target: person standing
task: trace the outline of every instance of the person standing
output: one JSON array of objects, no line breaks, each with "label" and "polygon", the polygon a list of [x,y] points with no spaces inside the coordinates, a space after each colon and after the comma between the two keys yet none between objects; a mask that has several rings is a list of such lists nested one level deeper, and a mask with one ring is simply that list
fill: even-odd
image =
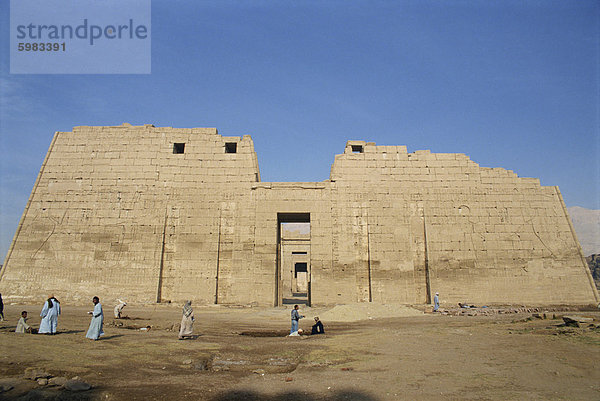
[{"label": "person standing", "polygon": [[3,321],[4,319],[3,307],[4,308],[2,297],[0,293],[0,321]]},{"label": "person standing", "polygon": [[40,315],[42,318],[40,325],[39,332],[41,334],[55,334],[57,330],[57,325],[58,317],[61,313],[60,302],[51,294],[44,305]]},{"label": "person standing", "polygon": [[103,328],[103,312],[102,307],[97,296],[94,296],[92,300],[94,304],[94,310],[87,313],[92,315],[92,316],[89,328],[85,338],[96,340],[98,340],[100,336],[104,335]]},{"label": "person standing", "polygon": [[299,314],[299,306],[294,304],[294,308],[291,312],[291,326],[290,335],[296,332],[298,332],[298,321],[302,318],[304,318],[304,316]]},{"label": "person standing", "polygon": [[436,292],[434,298],[434,307],[433,311],[436,312],[438,311],[439,307],[439,294],[440,293]]},{"label": "person standing", "polygon": [[191,306],[192,300],[187,300],[183,307],[182,314],[183,314],[181,324],[179,335],[179,339],[182,340],[186,337],[193,337],[193,324],[194,320],[193,310]]}]

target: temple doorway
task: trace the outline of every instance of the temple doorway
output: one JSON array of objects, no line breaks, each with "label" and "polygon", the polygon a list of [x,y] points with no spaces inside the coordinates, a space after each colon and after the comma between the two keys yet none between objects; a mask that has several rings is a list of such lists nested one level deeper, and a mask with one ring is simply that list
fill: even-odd
[{"label": "temple doorway", "polygon": [[310,305],[310,285],[311,281],[310,268],[310,214],[306,213],[279,213],[278,218],[279,229],[278,232],[278,304],[303,304]]}]

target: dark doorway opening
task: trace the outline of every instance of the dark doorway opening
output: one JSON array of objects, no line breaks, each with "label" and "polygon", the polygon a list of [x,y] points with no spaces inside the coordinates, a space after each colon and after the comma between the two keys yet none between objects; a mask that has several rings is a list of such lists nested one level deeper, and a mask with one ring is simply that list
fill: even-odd
[{"label": "dark doorway opening", "polygon": [[276,305],[289,304],[303,304],[310,305],[310,284],[311,280],[310,265],[310,213],[278,213],[278,245],[276,277]]}]

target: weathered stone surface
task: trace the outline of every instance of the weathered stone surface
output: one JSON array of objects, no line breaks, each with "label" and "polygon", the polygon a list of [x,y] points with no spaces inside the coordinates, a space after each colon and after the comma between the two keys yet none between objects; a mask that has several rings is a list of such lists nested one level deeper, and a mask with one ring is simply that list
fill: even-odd
[{"label": "weathered stone surface", "polygon": [[[22,301],[37,300],[52,291],[64,302],[86,301],[91,292],[115,299],[125,294],[134,302],[182,302],[189,298],[196,304],[243,304],[278,305],[300,294],[314,305],[362,302],[426,304],[438,290],[443,306],[467,301],[476,305],[505,304],[587,304],[600,302],[558,188],[541,186],[538,179],[520,178],[510,170],[481,167],[463,154],[435,154],[428,151],[407,152],[406,146],[380,146],[364,141],[348,141],[343,154],[335,155],[329,179],[321,182],[261,182],[257,158],[251,137],[223,137],[213,128],[179,129],[164,127],[122,125],[113,127],[75,127],[72,132],[56,132],[0,274],[0,291],[8,301],[13,293]],[[285,225],[309,223],[309,232],[285,230]]]},{"label": "weathered stone surface", "polygon": [[23,377],[26,379],[33,380],[37,380],[41,378],[46,379],[52,377],[52,375],[45,371],[41,369],[30,367],[31,368],[26,368]]},{"label": "weathered stone surface", "polygon": [[587,323],[591,323],[595,320],[593,318],[589,318],[571,315],[569,316],[563,316],[563,321],[564,321],[566,325],[572,326],[576,326],[580,327],[580,324]]},{"label": "weathered stone surface", "polygon": [[65,377],[53,377],[48,380],[48,385],[57,386],[64,386],[68,379]]},{"label": "weathered stone surface", "polygon": [[80,380],[67,380],[63,386],[66,389],[73,392],[86,391],[91,389],[91,385],[90,384]]}]

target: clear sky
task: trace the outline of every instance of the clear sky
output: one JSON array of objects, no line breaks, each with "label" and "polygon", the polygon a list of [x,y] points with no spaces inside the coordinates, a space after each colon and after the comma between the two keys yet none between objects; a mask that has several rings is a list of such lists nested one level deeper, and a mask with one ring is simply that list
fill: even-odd
[{"label": "clear sky", "polygon": [[263,181],[320,181],[328,178],[334,155],[342,152],[348,139],[373,141],[380,145],[407,145],[410,152],[421,149],[442,152],[465,153],[482,166],[508,168],[523,177],[539,177],[543,185],[559,185],[567,205],[600,209],[600,94],[600,2],[595,0],[409,1],[343,0],[201,1],[152,0],[152,74],[146,75],[9,75],[9,29],[8,0],[0,3],[0,260],[5,255],[55,130],[68,132],[76,125],[116,125],[124,123],[180,127],[216,127],[222,135],[253,135]]}]

